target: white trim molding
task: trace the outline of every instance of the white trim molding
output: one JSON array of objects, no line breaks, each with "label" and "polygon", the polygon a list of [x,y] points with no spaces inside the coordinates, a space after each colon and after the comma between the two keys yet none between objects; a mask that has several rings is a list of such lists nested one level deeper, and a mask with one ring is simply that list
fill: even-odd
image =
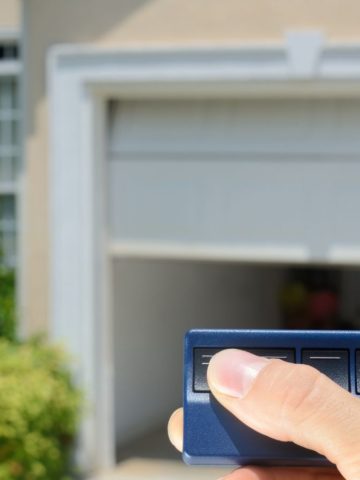
[{"label": "white trim molding", "polygon": [[20,39],[20,33],[19,29],[15,28],[6,28],[2,27],[4,28],[0,28],[0,42],[5,43],[17,43]]},{"label": "white trim molding", "polygon": [[282,97],[288,94],[320,96],[331,94],[350,96],[359,91],[360,67],[360,44],[327,44],[320,33],[308,32],[289,32],[283,45],[267,45],[232,46],[207,45],[196,47],[136,46],[118,49],[75,46],[71,45],[55,46],[50,53],[49,72],[59,71],[76,73],[87,72],[87,85],[97,87],[99,93],[104,92],[130,96],[177,95],[182,96],[197,95],[206,96],[210,94],[230,97],[236,94],[263,96],[269,95]]},{"label": "white trim molding", "polygon": [[5,61],[0,64],[0,76],[16,76],[20,75],[22,70],[20,61],[16,60],[7,60],[9,61]]},{"label": "white trim molding", "polygon": [[[51,330],[53,338],[64,340],[77,359],[76,374],[90,401],[90,410],[83,424],[80,446],[81,464],[90,468],[97,468],[111,465],[114,461],[114,416],[112,367],[112,343],[110,305],[107,295],[111,294],[108,260],[111,255],[136,254],[132,245],[111,245],[106,238],[105,190],[105,122],[106,100],[110,98],[188,97],[278,96],[360,96],[360,44],[332,45],[318,32],[290,32],[279,45],[227,46],[214,45],[190,47],[137,46],[126,48],[103,49],[87,46],[56,46],[50,51],[48,65],[48,82],[50,102],[50,175],[51,279]],[[259,252],[255,249],[236,250],[235,255],[239,260],[249,260],[249,254],[256,261],[306,261],[309,254],[301,249],[287,250],[285,245],[281,254],[278,249]],[[204,244],[204,252],[219,259],[227,259],[229,252],[225,250],[210,251]],[[183,252],[169,248],[168,256],[195,257],[197,252]],[[139,254],[158,255],[157,246],[140,246]]]}]

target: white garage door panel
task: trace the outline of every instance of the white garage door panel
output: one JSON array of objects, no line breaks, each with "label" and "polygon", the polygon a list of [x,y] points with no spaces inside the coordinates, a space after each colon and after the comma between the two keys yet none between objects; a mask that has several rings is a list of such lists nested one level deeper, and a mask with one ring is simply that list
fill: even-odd
[{"label": "white garage door panel", "polygon": [[360,239],[359,200],[360,163],[352,162],[290,162],[246,161],[236,162],[230,161],[209,162],[189,160],[185,162],[110,161],[110,213],[112,238],[122,241],[167,242],[194,242],[202,244],[216,244],[297,245],[302,244],[310,248],[313,255],[323,257],[330,246],[358,243]]},{"label": "white garage door panel", "polygon": [[181,245],[185,247],[256,248],[300,249],[309,258],[325,260],[332,251],[360,245],[360,223],[358,219],[360,200],[360,102],[351,100],[213,101],[155,101],[113,102],[110,117],[111,123],[109,143],[109,217],[112,242],[119,245]]},{"label": "white garage door panel", "polygon": [[268,155],[286,153],[324,153],[331,154],[338,152],[349,154],[360,152],[360,102],[351,99],[327,100],[247,100],[171,101],[163,100],[114,102],[111,109],[110,134],[110,153],[116,155],[130,154],[136,158],[140,153],[155,154],[177,152],[187,154],[192,152],[215,153],[260,153]]}]

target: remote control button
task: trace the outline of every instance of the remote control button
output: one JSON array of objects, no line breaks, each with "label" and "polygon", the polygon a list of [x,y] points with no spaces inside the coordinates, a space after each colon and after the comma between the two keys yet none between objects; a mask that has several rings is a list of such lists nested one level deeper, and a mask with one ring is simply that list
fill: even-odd
[{"label": "remote control button", "polygon": [[[222,348],[194,348],[194,371],[193,388],[195,392],[209,392],[209,387],[207,381],[207,371],[208,365],[213,355],[224,349]],[[246,348],[236,347],[254,354],[271,359],[282,359],[282,360],[294,363],[295,361],[295,350],[291,349],[255,348]]]},{"label": "remote control button", "polygon": [[356,389],[358,394],[360,394],[360,350],[357,350],[356,353]]},{"label": "remote control button", "polygon": [[349,379],[349,354],[347,350],[302,350],[302,363],[313,366],[315,368],[326,375],[346,390],[350,390]]}]

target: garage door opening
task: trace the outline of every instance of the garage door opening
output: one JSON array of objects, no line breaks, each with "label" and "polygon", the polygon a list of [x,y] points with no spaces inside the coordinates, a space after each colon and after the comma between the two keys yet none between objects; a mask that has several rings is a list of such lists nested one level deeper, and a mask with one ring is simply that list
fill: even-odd
[{"label": "garage door opening", "polygon": [[[113,298],[114,332],[116,441],[118,460],[134,458],[180,461],[180,457],[170,445],[166,435],[166,424],[171,411],[181,405],[182,379],[182,345],[184,332],[191,328],[312,328],[355,328],[359,326],[360,290],[360,269],[335,268],[296,267],[289,265],[247,265],[238,263],[119,258],[113,260],[112,271],[114,293]],[[306,323],[306,318],[319,319],[319,309],[331,310],[335,303],[336,313],[328,320],[335,323],[319,325]],[[302,304],[305,308],[302,320],[297,314]]]},{"label": "garage door opening", "polygon": [[[178,99],[174,98],[114,99],[108,103],[107,130],[107,210],[113,298],[113,328],[114,334],[116,447],[119,460],[135,457],[179,460],[180,456],[170,446],[166,437],[166,423],[172,410],[181,404],[183,334],[191,328],[352,328],[358,321],[357,291],[360,286],[360,270],[333,268],[315,268],[315,265],[351,265],[351,252],[355,252],[359,236],[357,217],[360,142],[358,132],[360,121],[360,103],[358,99],[334,98],[290,98],[226,98]],[[320,313],[327,309],[333,312],[330,322],[322,322]],[[312,311],[311,322],[306,316],[307,308]]]}]

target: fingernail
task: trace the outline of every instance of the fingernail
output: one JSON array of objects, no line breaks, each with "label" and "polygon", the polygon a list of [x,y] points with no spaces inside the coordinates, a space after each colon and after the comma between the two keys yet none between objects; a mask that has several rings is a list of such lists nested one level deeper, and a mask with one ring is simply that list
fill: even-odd
[{"label": "fingernail", "polygon": [[259,372],[268,364],[269,360],[265,358],[257,356],[243,350],[226,349],[213,356],[208,367],[208,381],[211,388],[216,390],[221,393],[230,396],[240,398],[244,396],[248,392]]}]

